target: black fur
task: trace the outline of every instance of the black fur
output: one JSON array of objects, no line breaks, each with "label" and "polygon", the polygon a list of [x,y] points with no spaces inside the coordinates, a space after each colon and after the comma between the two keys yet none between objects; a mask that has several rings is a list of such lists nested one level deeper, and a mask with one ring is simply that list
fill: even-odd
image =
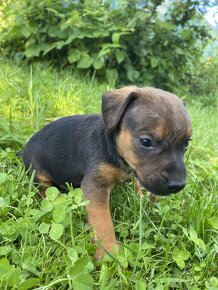
[{"label": "black fur", "polygon": [[32,137],[26,145],[24,150],[23,157],[26,168],[30,168],[40,171],[41,169],[50,177],[54,184],[61,188],[65,188],[66,182],[70,183],[75,187],[80,187],[82,181],[84,176],[89,174],[96,164],[102,162],[109,163],[118,167],[123,166],[125,162],[122,159],[116,152],[115,145],[115,135],[108,135],[101,115],[99,114],[92,114],[88,115],[78,115],[65,117],[50,123]]}]

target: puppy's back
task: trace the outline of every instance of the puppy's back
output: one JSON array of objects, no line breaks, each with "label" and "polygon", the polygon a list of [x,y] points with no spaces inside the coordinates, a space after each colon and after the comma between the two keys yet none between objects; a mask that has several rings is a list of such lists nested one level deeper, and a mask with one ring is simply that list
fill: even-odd
[{"label": "puppy's back", "polygon": [[62,186],[67,181],[72,183],[76,186],[79,186],[84,174],[84,173],[90,153],[86,148],[90,145],[89,143],[93,138],[89,137],[96,131],[96,127],[99,127],[101,123],[101,115],[78,115],[65,117],[57,120],[49,124],[34,135],[31,138],[26,145],[23,154],[23,158],[26,169],[30,169],[30,173],[34,169],[38,174],[42,171],[53,180],[55,180],[55,184]]}]

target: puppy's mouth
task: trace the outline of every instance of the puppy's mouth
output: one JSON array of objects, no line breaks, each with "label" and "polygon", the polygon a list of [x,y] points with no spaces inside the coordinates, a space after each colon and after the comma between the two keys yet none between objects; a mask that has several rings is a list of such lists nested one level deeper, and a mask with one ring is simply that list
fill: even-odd
[{"label": "puppy's mouth", "polygon": [[[136,176],[138,180],[142,187],[154,194],[160,196],[168,196],[172,194],[174,194],[180,191],[181,190],[176,190],[174,191],[170,190],[165,186],[164,186],[163,182],[157,182],[159,181],[153,182],[146,182],[141,180],[136,173]],[[157,185],[158,183],[158,187]]]},{"label": "puppy's mouth", "polygon": [[140,179],[139,181],[142,187],[149,191],[150,192],[156,195],[161,196],[167,196],[171,194],[171,192],[169,192],[163,189],[157,188],[154,185],[143,182]]}]

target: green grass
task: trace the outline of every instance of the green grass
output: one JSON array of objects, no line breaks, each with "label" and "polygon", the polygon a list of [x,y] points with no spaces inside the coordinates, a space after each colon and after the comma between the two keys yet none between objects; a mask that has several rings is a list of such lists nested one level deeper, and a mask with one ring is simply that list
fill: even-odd
[{"label": "green grass", "polygon": [[105,84],[101,84],[90,78],[82,78],[69,70],[58,72],[42,62],[31,66],[23,65],[1,60],[0,67],[0,289],[98,289],[102,290],[119,289],[206,289],[213,290],[218,289],[218,197],[217,112],[214,107],[202,107],[199,102],[192,102],[188,108],[192,117],[194,131],[192,143],[186,155],[188,170],[188,180],[186,188],[180,193],[154,203],[147,198],[141,199],[135,192],[131,182],[116,186],[112,193],[111,208],[117,239],[121,245],[120,254],[97,264],[92,257],[95,249],[91,242],[91,237],[86,220],[85,204],[82,199],[80,190],[70,190],[69,194],[59,195],[53,187],[47,193],[47,199],[41,200],[37,188],[26,174],[21,159],[15,155],[16,151],[22,148],[29,137],[44,125],[56,118],[67,115],[100,111],[102,93],[111,88]]}]

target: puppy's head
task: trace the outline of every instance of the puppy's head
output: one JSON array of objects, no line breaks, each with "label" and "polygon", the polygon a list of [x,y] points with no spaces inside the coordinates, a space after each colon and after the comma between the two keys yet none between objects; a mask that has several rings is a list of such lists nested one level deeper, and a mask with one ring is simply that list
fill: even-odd
[{"label": "puppy's head", "polygon": [[190,118],[186,110],[182,101],[176,96],[168,92],[159,89],[151,88],[139,88],[132,86],[109,92],[103,96],[102,107],[102,114],[106,129],[109,134],[116,133],[116,147],[118,153],[126,162],[133,171],[136,176],[143,187],[158,195],[166,195],[177,192],[184,188],[186,177],[186,170],[184,162],[184,154],[188,146],[192,131]]}]

